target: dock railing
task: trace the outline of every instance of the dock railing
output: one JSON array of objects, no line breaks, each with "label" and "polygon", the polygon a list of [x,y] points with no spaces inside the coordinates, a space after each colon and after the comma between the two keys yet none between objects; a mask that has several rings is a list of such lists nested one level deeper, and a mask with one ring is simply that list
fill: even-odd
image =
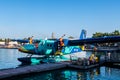
[{"label": "dock railing", "polygon": [[107,55],[105,57],[105,61],[107,62],[116,63],[120,63],[120,53],[107,53]]}]

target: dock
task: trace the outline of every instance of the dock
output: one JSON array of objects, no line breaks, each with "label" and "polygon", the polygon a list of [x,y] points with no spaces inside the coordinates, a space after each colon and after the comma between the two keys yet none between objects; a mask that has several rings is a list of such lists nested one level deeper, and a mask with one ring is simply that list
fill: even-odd
[{"label": "dock", "polygon": [[54,63],[47,63],[36,65],[32,65],[21,67],[9,69],[4,70],[0,70],[0,80],[2,79],[3,80],[7,80],[9,78],[10,79],[14,77],[21,77],[19,76],[30,74],[43,72],[48,71],[59,69],[66,68],[72,68],[81,70],[85,70],[90,69],[96,67],[98,67],[104,64],[104,61],[103,63],[99,63],[88,65],[79,65],[71,64],[71,62],[58,62]]},{"label": "dock", "polygon": [[[0,80],[2,79],[3,80],[8,80],[8,78],[10,79],[15,77],[19,77],[21,76],[30,74],[43,72],[48,71],[59,69],[66,68],[72,68],[82,70],[87,70],[92,68],[99,67],[103,65],[107,64],[111,65],[109,64],[110,62],[114,63],[116,62],[111,62],[115,60],[117,60],[115,58],[117,57],[115,56],[119,57],[117,56],[119,55],[116,55],[114,56],[113,55],[110,59],[104,58],[105,56],[99,60],[99,62],[90,64],[86,63],[89,61],[86,59],[81,60],[79,61],[80,60],[75,61],[77,60],[72,60],[68,62],[60,62],[50,63],[46,63],[35,65],[31,65],[19,67],[10,69],[2,70],[0,70]],[[118,59],[117,59],[118,63],[120,63],[120,60],[118,61]],[[117,64],[118,67],[120,67],[120,65]],[[115,67],[116,64],[114,64]]]},{"label": "dock", "polygon": [[71,64],[67,66],[70,68],[74,68],[82,70],[86,70],[89,69],[103,65],[104,64],[95,64],[87,66],[74,65]]},{"label": "dock", "polygon": [[33,65],[22,67],[15,68],[11,69],[3,70],[0,71],[0,80],[2,79],[6,79],[12,77],[26,74],[35,73],[46,71],[55,70],[56,69],[65,68],[67,65],[67,63],[49,63],[47,64]]}]

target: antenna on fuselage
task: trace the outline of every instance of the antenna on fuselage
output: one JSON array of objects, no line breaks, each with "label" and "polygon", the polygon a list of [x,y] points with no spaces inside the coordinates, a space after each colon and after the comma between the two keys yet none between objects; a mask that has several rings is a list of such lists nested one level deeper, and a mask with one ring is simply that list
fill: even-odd
[{"label": "antenna on fuselage", "polygon": [[55,33],[52,32],[52,34],[51,38],[54,39],[55,39]]}]

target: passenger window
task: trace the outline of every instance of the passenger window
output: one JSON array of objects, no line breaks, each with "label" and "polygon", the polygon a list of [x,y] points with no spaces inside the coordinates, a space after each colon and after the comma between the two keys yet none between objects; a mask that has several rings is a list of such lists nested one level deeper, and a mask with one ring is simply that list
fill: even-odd
[{"label": "passenger window", "polygon": [[46,45],[49,47],[49,44]]},{"label": "passenger window", "polygon": [[51,43],[50,46],[51,47],[52,47]]}]

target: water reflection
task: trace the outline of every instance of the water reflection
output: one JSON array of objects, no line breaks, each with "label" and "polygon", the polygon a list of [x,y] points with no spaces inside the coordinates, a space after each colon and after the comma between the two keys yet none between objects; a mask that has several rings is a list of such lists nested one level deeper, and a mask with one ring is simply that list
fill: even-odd
[{"label": "water reflection", "polygon": [[107,76],[111,79],[116,80],[120,80],[120,69],[113,68],[107,67],[105,69],[106,73],[105,76]]},{"label": "water reflection", "polygon": [[120,78],[120,70],[118,69],[106,67],[102,66],[104,67],[99,67],[94,69],[88,70],[84,70],[86,71],[82,70],[70,69],[66,69],[56,70],[48,72],[44,72],[36,74],[28,75],[24,77],[20,78],[19,79],[14,77],[15,78],[11,80],[119,80]]}]

